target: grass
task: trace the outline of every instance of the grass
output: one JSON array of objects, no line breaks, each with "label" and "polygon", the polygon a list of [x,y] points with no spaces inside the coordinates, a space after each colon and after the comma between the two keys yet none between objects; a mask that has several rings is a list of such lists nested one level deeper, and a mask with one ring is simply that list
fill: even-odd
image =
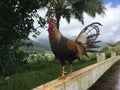
[{"label": "grass", "polygon": [[[20,67],[17,68],[17,70],[16,74],[6,77],[2,77],[1,75],[0,80],[0,90],[29,90],[40,85],[55,79],[61,75],[61,64],[56,64],[53,60],[53,58],[50,59],[44,55],[40,56],[42,55],[36,55],[34,56],[34,55],[27,58],[29,62],[30,63],[25,64]],[[85,57],[81,57],[81,60],[79,61],[74,61],[73,66],[73,71],[75,71],[82,68],[87,66],[96,62],[96,60],[93,54],[92,56],[91,54],[90,58]],[[66,71],[69,71],[69,65],[67,62],[66,67]]]}]

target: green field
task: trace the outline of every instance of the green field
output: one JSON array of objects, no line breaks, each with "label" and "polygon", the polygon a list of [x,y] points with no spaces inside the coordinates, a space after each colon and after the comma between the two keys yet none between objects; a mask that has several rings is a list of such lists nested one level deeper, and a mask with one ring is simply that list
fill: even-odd
[{"label": "green field", "polygon": [[[43,53],[41,54],[30,54],[28,58],[27,59],[28,63],[25,64],[17,68],[17,72],[13,75],[5,77],[0,76],[0,90],[29,90],[47,82],[55,79],[61,75],[61,66],[59,62],[58,64],[53,61],[54,57],[54,55],[50,53]],[[75,71],[79,69],[87,66],[91,64],[96,63],[96,59],[94,54],[90,54],[90,58],[85,57],[83,56],[80,61],[76,60],[74,61],[73,66],[73,70]],[[66,63],[66,70],[67,72],[69,68],[69,64],[67,63]]]}]

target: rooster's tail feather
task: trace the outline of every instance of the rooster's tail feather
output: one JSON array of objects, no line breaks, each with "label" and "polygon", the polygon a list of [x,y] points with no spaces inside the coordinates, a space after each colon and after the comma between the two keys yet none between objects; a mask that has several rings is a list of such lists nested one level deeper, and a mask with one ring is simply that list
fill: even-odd
[{"label": "rooster's tail feather", "polygon": [[[95,45],[100,42],[102,41],[96,41],[99,35],[101,34],[99,32],[100,30],[98,26],[100,26],[98,25],[102,26],[100,23],[96,22],[94,23],[93,23],[85,27],[80,33],[76,39],[76,42],[81,42],[82,44],[86,49],[86,51],[94,52],[96,50],[92,50],[93,48],[97,48],[100,46]],[[86,53],[86,55],[87,55],[87,54]]]}]

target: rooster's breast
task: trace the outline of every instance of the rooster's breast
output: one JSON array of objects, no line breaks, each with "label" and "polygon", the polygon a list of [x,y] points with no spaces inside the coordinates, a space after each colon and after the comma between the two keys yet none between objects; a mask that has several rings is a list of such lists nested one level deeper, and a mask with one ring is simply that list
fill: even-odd
[{"label": "rooster's breast", "polygon": [[49,37],[51,48],[55,56],[59,59],[70,60],[75,59],[75,56],[77,52],[77,50],[75,46],[75,42],[66,38],[62,36],[59,41],[58,39],[57,39],[51,36],[49,36]]}]

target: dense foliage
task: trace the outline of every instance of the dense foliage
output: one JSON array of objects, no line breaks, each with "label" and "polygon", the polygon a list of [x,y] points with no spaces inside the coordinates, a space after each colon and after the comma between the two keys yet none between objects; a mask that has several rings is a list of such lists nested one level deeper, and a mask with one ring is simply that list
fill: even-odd
[{"label": "dense foliage", "polygon": [[0,75],[8,75],[14,72],[15,67],[19,64],[21,64],[17,62],[24,60],[23,59],[25,58],[26,54],[22,51],[21,46],[22,45],[25,43],[21,42],[24,39],[28,39],[28,36],[30,32],[34,32],[35,33],[34,36],[38,34],[39,34],[33,24],[34,22],[34,18],[38,18],[38,24],[39,22],[40,26],[44,26],[45,22],[44,19],[43,19],[37,14],[37,10],[40,8],[45,6],[47,2],[47,0],[46,1],[42,0],[0,0]]}]

